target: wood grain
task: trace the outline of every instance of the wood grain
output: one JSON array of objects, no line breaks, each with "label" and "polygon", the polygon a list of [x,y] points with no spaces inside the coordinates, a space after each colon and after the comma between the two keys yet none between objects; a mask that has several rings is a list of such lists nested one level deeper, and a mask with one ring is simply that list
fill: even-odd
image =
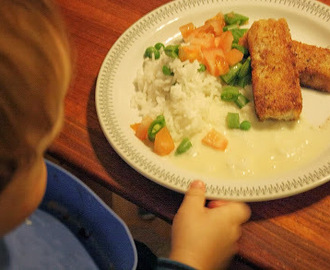
[{"label": "wood grain", "polygon": [[[65,103],[65,123],[62,132],[49,149],[48,154],[69,168],[75,174],[83,180],[95,181],[105,187],[137,205],[145,208],[170,223],[174,216],[182,200],[183,196],[150,181],[135,171],[120,158],[108,143],[100,127],[96,112],[94,99],[97,76],[103,60],[111,47],[124,31],[144,15],[169,1],[163,0],[128,0],[124,1],[118,0],[57,0],[66,21],[74,49],[75,61],[74,79],[68,93]],[[243,235],[239,243],[241,256],[261,268],[270,269],[330,269],[330,217],[329,213],[330,205],[330,182],[310,191],[288,198],[265,202],[250,203],[253,213],[250,221],[243,226]],[[330,1],[322,1],[328,5]]]}]

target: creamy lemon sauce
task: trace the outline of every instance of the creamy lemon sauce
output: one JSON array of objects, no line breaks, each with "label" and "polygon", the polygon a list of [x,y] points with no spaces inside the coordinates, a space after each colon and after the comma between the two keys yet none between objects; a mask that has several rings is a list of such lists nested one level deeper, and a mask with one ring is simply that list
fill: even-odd
[{"label": "creamy lemon sauce", "polygon": [[[320,125],[316,125],[312,123],[302,115],[298,121],[269,121],[261,122],[256,118],[252,102],[241,110],[236,109],[232,104],[220,104],[216,102],[209,108],[214,120],[209,127],[214,127],[225,135],[229,142],[227,148],[224,152],[216,150],[202,144],[201,140],[207,131],[197,135],[191,139],[193,146],[188,152],[180,156],[171,156],[170,160],[178,166],[191,172],[196,172],[209,177],[235,179],[261,179],[265,177],[270,177],[299,167],[310,162],[328,148],[330,135],[330,119],[328,119]],[[247,120],[251,121],[252,127],[249,131],[235,130],[229,130],[225,124],[225,117],[228,111],[233,112],[239,112],[240,116],[240,121]]]}]

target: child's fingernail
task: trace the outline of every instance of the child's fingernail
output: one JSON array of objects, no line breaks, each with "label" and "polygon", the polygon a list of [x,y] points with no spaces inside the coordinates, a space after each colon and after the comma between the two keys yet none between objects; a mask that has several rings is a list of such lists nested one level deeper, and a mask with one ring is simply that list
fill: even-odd
[{"label": "child's fingernail", "polygon": [[191,187],[195,188],[204,189],[205,189],[205,185],[203,181],[199,180],[196,180],[191,183]]}]

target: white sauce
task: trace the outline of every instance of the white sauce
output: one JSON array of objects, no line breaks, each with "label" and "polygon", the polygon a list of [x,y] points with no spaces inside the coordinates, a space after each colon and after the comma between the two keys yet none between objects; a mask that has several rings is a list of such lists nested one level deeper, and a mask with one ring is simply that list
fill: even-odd
[{"label": "white sauce", "polygon": [[[330,120],[329,118],[320,125],[312,124],[303,114],[298,121],[271,121],[259,122],[255,115],[253,102],[251,102],[241,110],[237,109],[234,104],[224,104],[221,106],[216,102],[210,109],[214,120],[210,128],[214,127],[225,135],[229,142],[227,148],[224,152],[216,150],[202,144],[201,139],[207,132],[197,135],[191,139],[193,146],[188,152],[179,156],[172,155],[170,159],[175,165],[187,170],[198,173],[212,178],[243,179],[261,179],[264,177],[270,177],[299,167],[310,162],[329,147],[330,129]],[[239,112],[240,116],[240,121],[247,120],[251,122],[252,126],[249,131],[235,130],[228,129],[225,124],[225,117],[228,111],[233,112]],[[251,91],[249,90],[245,94],[247,97]],[[213,124],[218,121],[217,125]]]}]

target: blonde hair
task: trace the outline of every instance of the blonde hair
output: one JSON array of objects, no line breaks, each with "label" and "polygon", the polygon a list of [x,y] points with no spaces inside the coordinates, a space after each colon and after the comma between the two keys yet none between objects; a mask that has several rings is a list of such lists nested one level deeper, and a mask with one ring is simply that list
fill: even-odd
[{"label": "blonde hair", "polygon": [[3,0],[0,6],[0,192],[4,189],[16,171],[23,166],[31,166],[35,160],[42,155],[55,135],[58,123],[63,122],[57,118],[62,118],[64,97],[71,77],[71,61],[68,38],[62,20],[56,7],[48,0]]}]

